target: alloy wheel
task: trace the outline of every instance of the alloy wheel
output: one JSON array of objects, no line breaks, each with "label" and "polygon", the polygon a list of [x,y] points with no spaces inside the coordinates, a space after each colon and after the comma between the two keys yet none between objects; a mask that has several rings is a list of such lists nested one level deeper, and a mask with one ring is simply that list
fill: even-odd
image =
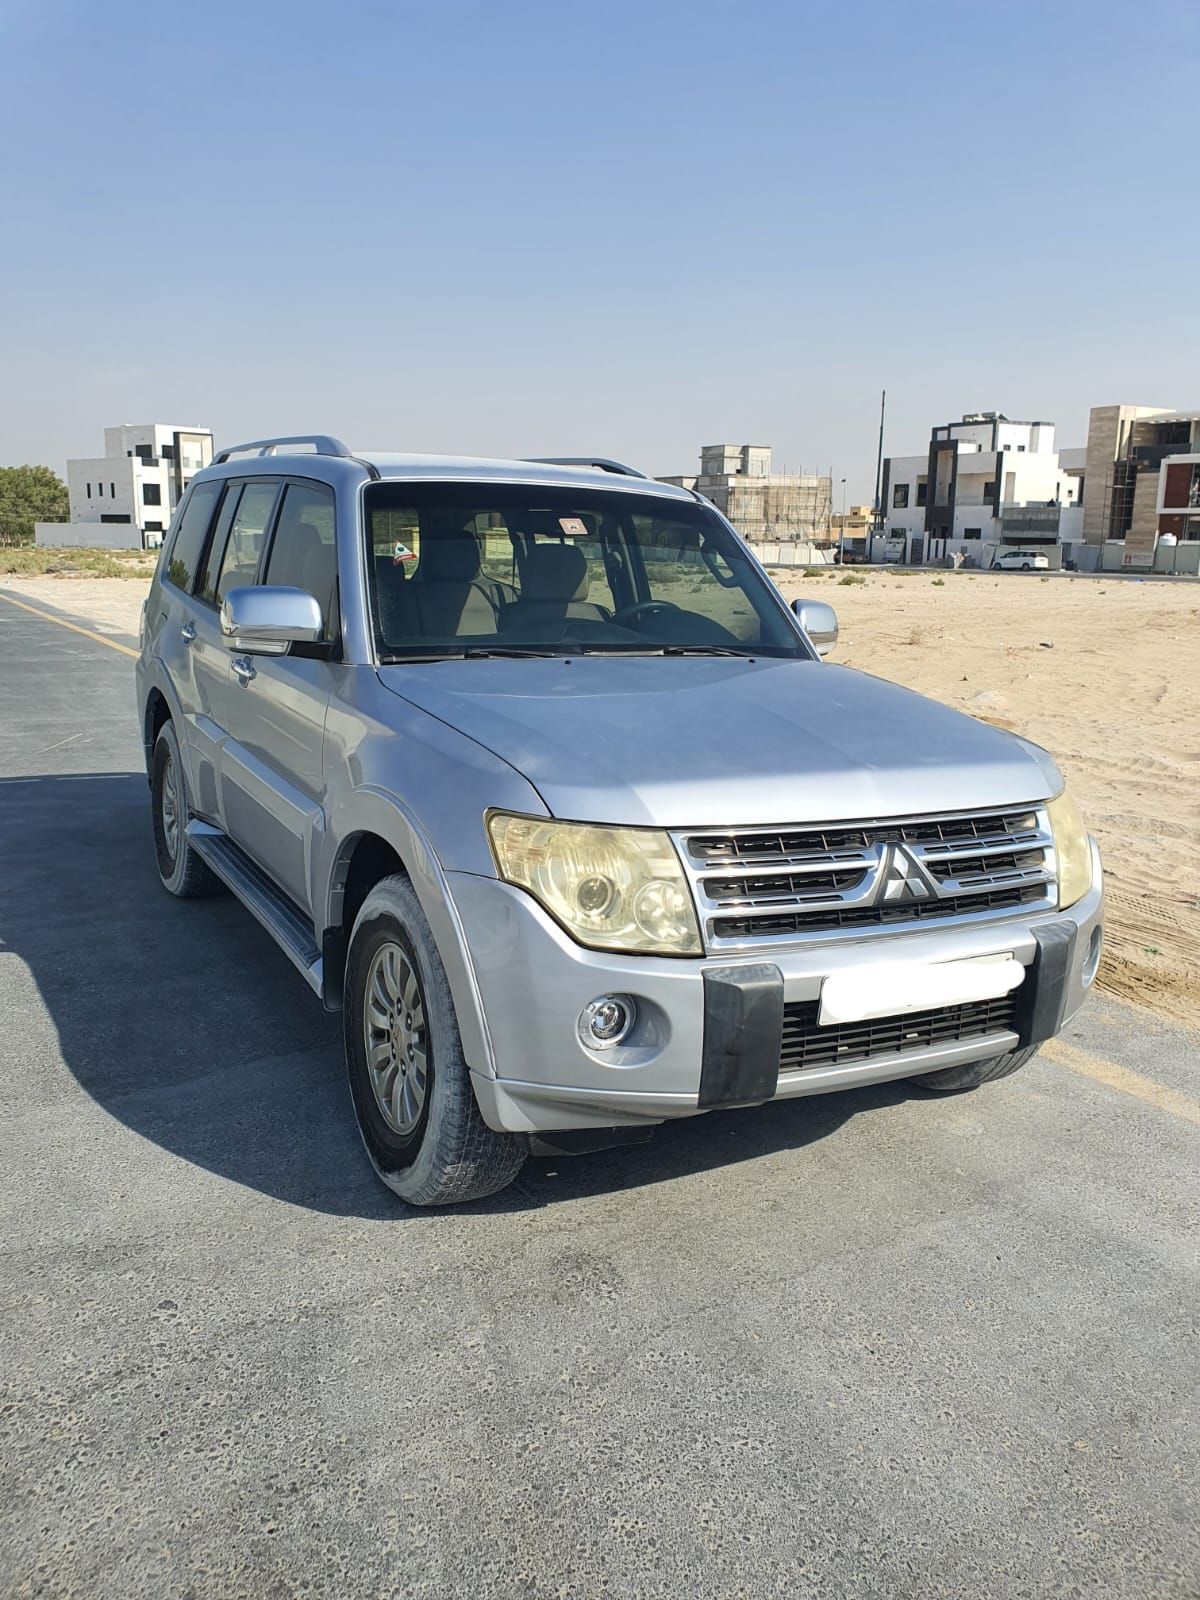
[{"label": "alloy wheel", "polygon": [[367,976],[364,1005],[364,1041],[368,1072],[379,1111],[390,1129],[401,1136],[411,1134],[422,1117],[428,1085],[428,1042],[421,987],[409,957],[398,944],[389,940],[375,954]]},{"label": "alloy wheel", "polygon": [[168,855],[173,863],[177,858],[179,835],[179,799],[173,758],[168,754],[162,770],[160,784],[160,802],[163,839]]}]

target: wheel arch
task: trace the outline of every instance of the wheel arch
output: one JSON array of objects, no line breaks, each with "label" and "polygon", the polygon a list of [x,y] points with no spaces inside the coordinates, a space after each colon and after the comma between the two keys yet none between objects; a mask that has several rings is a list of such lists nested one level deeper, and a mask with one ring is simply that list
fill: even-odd
[{"label": "wheel arch", "polygon": [[325,892],[320,902],[324,907],[322,924],[323,988],[326,1008],[337,1009],[341,1006],[347,952],[355,919],[370,889],[383,878],[399,872],[409,880],[427,919],[450,986],[466,1059],[472,1071],[491,1077],[495,1075],[493,1054],[474,968],[444,870],[428,838],[393,796],[361,790],[355,792],[355,822],[347,831],[339,833],[331,854]]},{"label": "wheel arch", "polygon": [[155,743],[163,725],[169,720],[175,724],[185,776],[191,789],[193,775],[190,769],[190,752],[184,732],[182,711],[169,678],[161,668],[160,663],[155,663],[153,674],[146,686],[141,708],[141,731],[148,782],[150,778]]}]

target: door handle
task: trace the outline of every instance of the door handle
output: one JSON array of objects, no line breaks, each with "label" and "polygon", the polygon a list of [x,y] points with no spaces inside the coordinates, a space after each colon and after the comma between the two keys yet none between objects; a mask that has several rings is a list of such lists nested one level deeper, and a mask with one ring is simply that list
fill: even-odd
[{"label": "door handle", "polygon": [[243,686],[249,683],[256,675],[255,669],[249,657],[245,656],[236,656],[231,658],[231,668],[238,676]]},{"label": "door handle", "polygon": [[180,635],[184,644],[189,646],[194,640],[197,634],[197,629],[195,623],[189,620],[180,630]]}]

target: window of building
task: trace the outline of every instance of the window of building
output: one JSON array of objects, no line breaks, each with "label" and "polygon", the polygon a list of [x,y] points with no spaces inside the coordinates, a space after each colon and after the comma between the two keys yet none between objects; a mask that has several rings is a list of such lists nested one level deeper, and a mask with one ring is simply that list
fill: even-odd
[{"label": "window of building", "polygon": [[89,481],[86,486],[87,498],[92,498],[92,487]]},{"label": "window of building", "polygon": [[996,491],[996,481],[988,481],[983,484],[982,489],[982,495],[985,501],[994,499]]},{"label": "window of building", "polygon": [[115,513],[111,514],[102,514],[100,520],[102,524],[127,524],[131,522],[131,516],[127,513]]},{"label": "window of building", "polygon": [[916,492],[915,505],[922,508],[928,504],[928,484],[927,480],[918,480],[916,487]]},{"label": "window of building", "polygon": [[151,461],[153,458],[153,447],[148,444],[139,444],[135,446],[135,453],[142,461]]},{"label": "window of building", "polygon": [[982,536],[982,532],[981,528],[965,528],[963,534],[964,540],[980,540]]},{"label": "window of building", "polygon": [[185,504],[172,545],[168,562],[165,571],[167,580],[175,586],[186,591],[191,589],[212,517],[223,484],[218,481],[196,486]]},{"label": "window of building", "polygon": [[174,448],[173,444],[163,444],[161,448],[161,456],[164,461],[174,461]]},{"label": "window of building", "polygon": [[1026,446],[1023,444],[1017,446],[1018,453],[1024,453],[1026,450]]},{"label": "window of building", "polygon": [[110,483],[110,497],[115,499],[115,484]]},{"label": "window of building", "polygon": [[97,485],[97,497],[103,497],[103,484],[98,482]]},{"label": "window of building", "polygon": [[150,532],[159,532],[163,531],[163,525],[161,521],[153,520],[147,520],[144,524],[144,530]]},{"label": "window of building", "polygon": [[893,489],[893,508],[907,508],[909,503],[909,484],[896,484]]},{"label": "window of building", "polygon": [[156,506],[161,505],[161,488],[159,484],[147,482],[142,484],[142,494],[143,504]]},{"label": "window of building", "polygon": [[271,546],[264,580],[267,584],[294,586],[314,596],[320,604],[326,639],[336,637],[339,631],[335,614],[337,570],[337,553],[335,539],[334,499],[332,491],[316,485],[292,483],[287,486]]}]

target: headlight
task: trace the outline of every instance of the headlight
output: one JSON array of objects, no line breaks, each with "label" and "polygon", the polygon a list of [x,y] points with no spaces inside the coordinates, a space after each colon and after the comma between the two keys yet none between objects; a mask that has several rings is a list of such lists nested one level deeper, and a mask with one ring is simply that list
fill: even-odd
[{"label": "headlight", "polygon": [[702,954],[699,928],[682,868],[669,838],[664,832],[538,819],[496,812],[489,815],[487,825],[499,873],[505,881],[525,889],[580,943],[594,948],[663,955]]},{"label": "headlight", "polygon": [[1059,910],[1065,909],[1077,902],[1092,886],[1091,848],[1085,825],[1073,798],[1065,791],[1048,803],[1048,813],[1055,844],[1057,864]]}]

